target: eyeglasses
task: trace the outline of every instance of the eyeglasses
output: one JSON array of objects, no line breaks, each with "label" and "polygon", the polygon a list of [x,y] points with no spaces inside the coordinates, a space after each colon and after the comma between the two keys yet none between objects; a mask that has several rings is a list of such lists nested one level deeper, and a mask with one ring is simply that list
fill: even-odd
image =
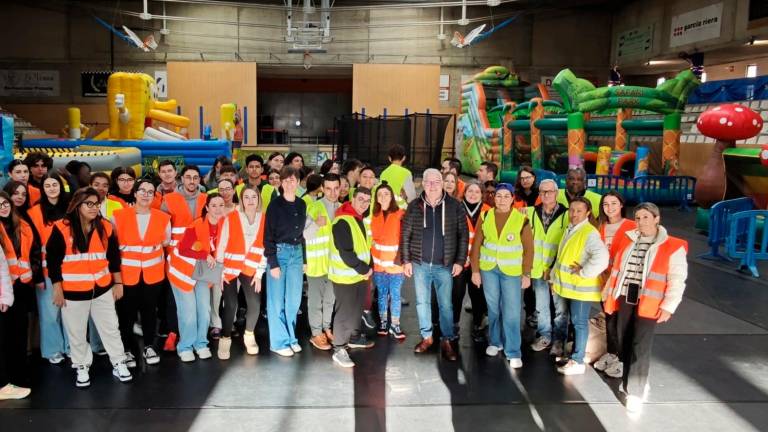
[{"label": "eyeglasses", "polygon": [[542,195],[547,195],[556,193],[556,191],[554,190],[541,190],[540,193]]},{"label": "eyeglasses", "polygon": [[155,192],[154,190],[142,189],[138,189],[137,192],[138,195],[148,196],[152,196],[156,193]]},{"label": "eyeglasses", "polygon": [[135,180],[135,179],[131,177],[121,177],[116,180],[119,182],[125,183],[134,182]]},{"label": "eyeglasses", "polygon": [[85,201],[81,204],[83,205],[90,209],[96,208],[96,207],[100,206],[101,202],[97,201]]},{"label": "eyeglasses", "polygon": [[219,192],[232,192],[233,190],[233,188],[231,187],[220,187],[219,190]]},{"label": "eyeglasses", "polygon": [[521,181],[533,180],[536,177],[530,176],[521,176],[519,177]]},{"label": "eyeglasses", "polygon": [[11,203],[7,201],[2,201],[4,202],[0,202],[0,209],[4,209],[9,208],[11,207]]}]

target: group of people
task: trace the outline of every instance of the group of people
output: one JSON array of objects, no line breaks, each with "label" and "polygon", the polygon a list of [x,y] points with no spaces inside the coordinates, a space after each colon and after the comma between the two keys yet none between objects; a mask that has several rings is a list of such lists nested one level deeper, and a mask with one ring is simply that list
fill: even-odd
[{"label": "group of people", "polygon": [[[660,224],[660,210],[651,202],[637,205],[633,220],[627,220],[623,197],[614,191],[601,196],[586,189],[586,174],[581,167],[569,170],[564,191],[552,179],[537,181],[535,169],[521,167],[515,185],[497,181],[498,166],[484,161],[474,182],[461,180],[461,162],[449,157],[440,168],[424,170],[418,195],[403,146],[395,145],[387,153],[391,163],[381,173],[357,160],[326,161],[315,174],[297,153],[247,156],[241,170],[221,157],[204,178],[196,165],[178,168],[169,160],[160,162],[156,179],[138,178],[131,167],[117,167],[109,174],[91,172],[87,164],[74,161],[55,173],[48,155],[34,152],[8,166],[10,180],[0,195],[0,375],[0,400],[29,396],[27,357],[28,313],[39,315],[40,355],[55,365],[70,357],[77,387],[89,387],[93,352],[109,356],[115,378],[129,382],[139,360],[151,366],[160,362],[159,350],[175,351],[183,363],[213,357],[209,342],[216,339],[216,357],[229,360],[238,309],[246,309],[242,343],[248,355],[260,353],[254,333],[265,296],[270,352],[289,358],[302,350],[295,331],[306,277],[307,315],[314,349],[332,351],[332,360],[341,367],[355,367],[349,350],[373,347],[362,325],[399,340],[407,338],[400,324],[403,281],[413,277],[420,337],[413,352],[429,352],[437,336],[444,359],[457,361],[457,328],[465,294],[470,297],[474,338],[487,341],[487,356],[504,355],[513,369],[522,367],[522,309],[538,330],[532,351],[550,350],[562,375],[584,374],[590,310],[601,303],[607,318],[607,352],[593,366],[613,377],[623,377],[628,409],[639,410],[646,395],[650,355],[655,325],[667,321],[680,303],[685,286],[687,242],[669,235]],[[570,323],[573,327],[573,350],[566,351]]]}]

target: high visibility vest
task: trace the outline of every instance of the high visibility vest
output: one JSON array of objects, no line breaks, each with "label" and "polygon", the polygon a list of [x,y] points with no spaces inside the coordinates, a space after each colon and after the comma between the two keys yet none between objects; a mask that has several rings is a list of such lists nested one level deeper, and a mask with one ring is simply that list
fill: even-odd
[{"label": "high visibility vest", "polygon": [[468,226],[469,238],[467,255],[467,259],[464,268],[469,268],[470,264],[470,257],[472,249],[477,226],[482,219],[483,215],[489,210],[493,208],[487,204],[483,203],[482,202],[480,210],[480,216],[478,220],[478,224],[473,224],[471,218],[468,216],[466,216],[467,226]]},{"label": "high visibility vest", "polygon": [[[622,222],[617,230],[614,235],[609,251],[609,255],[612,263],[613,259],[619,251],[620,240],[624,238],[626,232],[634,229],[638,226],[635,221],[624,218]],[[602,240],[605,242],[605,234],[606,224],[601,224],[599,228],[599,232]]]},{"label": "high visibility vest", "polygon": [[263,259],[264,252],[263,237],[265,222],[265,214],[261,213],[256,237],[252,245],[246,245],[244,232],[240,217],[240,210],[232,211],[227,217],[228,235],[227,243],[224,253],[223,272],[225,281],[229,282],[238,277],[241,273],[251,277],[255,275]]},{"label": "high visibility vest", "polygon": [[332,220],[328,214],[324,204],[319,200],[308,205],[307,210],[307,217],[315,219],[322,215],[326,221],[325,226],[319,228],[316,235],[313,239],[305,239],[307,266],[306,275],[312,277],[319,277],[327,275],[330,261],[329,257],[330,245],[332,242]]},{"label": "high visibility vest", "polygon": [[266,210],[276,190],[271,184],[267,183],[262,186],[261,190],[262,208],[262,213],[266,215]]},{"label": "high visibility vest", "polygon": [[125,200],[115,195],[110,194],[106,196],[106,200],[115,202],[119,204],[120,204],[120,208],[123,208],[132,206],[132,204],[127,203]]},{"label": "high visibility vest", "polygon": [[[340,284],[353,284],[365,280],[365,277],[344,263],[334,242],[330,242],[330,257],[328,277],[330,281]],[[332,224],[344,223],[348,224],[352,233],[353,245],[353,251],[361,261],[370,262],[370,246],[365,234],[360,228],[354,217],[347,215],[342,215],[335,218]]]},{"label": "high visibility vest", "polygon": [[[178,244],[173,247],[168,259],[167,276],[172,285],[181,290],[186,291],[193,291],[196,281],[192,276],[197,259],[184,256],[179,253]],[[200,218],[195,220],[189,227],[195,230],[196,240],[193,246],[194,250],[210,252],[210,231],[207,218]],[[218,224],[220,230],[225,218],[221,218]],[[214,241],[218,242],[218,238]]]},{"label": "high visibility vest", "polygon": [[570,265],[578,263],[582,256],[585,245],[590,234],[597,231],[595,227],[586,221],[569,239],[561,241],[558,251],[557,258],[553,267],[552,288],[555,293],[564,298],[585,301],[601,301],[600,282],[600,277],[586,278],[570,272]]},{"label": "high visibility vest", "polygon": [[373,216],[371,220],[372,244],[371,252],[374,265],[374,271],[395,274],[399,274],[403,273],[403,267],[394,263],[399,248],[401,229],[401,221],[404,214],[403,210],[398,210],[385,216],[383,211]]},{"label": "high visibility vest", "polygon": [[20,247],[19,254],[16,253],[12,242],[5,229],[3,224],[0,224],[0,230],[2,230],[4,241],[3,246],[7,263],[8,263],[9,271],[12,281],[20,280],[23,284],[31,282],[33,274],[31,269],[30,254],[34,237],[31,226],[25,221],[20,219],[19,223]]},{"label": "high visibility vest", "polygon": [[69,224],[62,220],[53,223],[61,233],[65,243],[65,255],[61,266],[62,280],[62,287],[64,291],[73,292],[85,292],[94,290],[96,286],[104,288],[111,286],[112,278],[106,252],[109,237],[112,233],[112,224],[106,220],[101,219],[105,232],[105,237],[103,241],[95,230],[91,235],[89,246],[86,252],[75,251],[73,236]]},{"label": "high visibility vest", "polygon": [[[596,193],[589,190],[585,190],[584,197],[590,202],[593,216],[596,218],[599,216],[600,203],[602,196]],[[563,188],[558,191],[557,202],[564,206],[566,209],[569,208],[569,203],[567,199],[566,192]],[[569,218],[567,220],[569,223]]]},{"label": "high visibility vest", "polygon": [[546,232],[541,219],[536,211],[536,207],[528,207],[527,212],[528,218],[531,223],[534,240],[534,259],[531,273],[531,277],[535,279],[542,278],[545,271],[551,267],[555,259],[561,241],[568,224],[566,220],[566,213],[562,213],[558,217],[551,221]]},{"label": "high visibility vest", "polygon": [[33,206],[39,203],[39,202],[41,198],[41,190],[38,188],[30,184],[27,184],[27,191],[29,199],[29,206]]},{"label": "high visibility vest", "polygon": [[105,198],[103,205],[105,210],[102,216],[108,219],[111,219],[115,211],[129,206],[122,204],[125,202],[121,200],[119,201],[112,198]]},{"label": "high visibility vest", "polygon": [[141,279],[147,284],[154,284],[164,280],[164,256],[162,243],[165,239],[166,228],[170,221],[170,216],[160,210],[150,209],[149,223],[142,239],[140,235],[135,207],[126,207],[115,212],[113,216],[121,253],[121,268],[122,280],[125,285],[132,286],[137,285]]},{"label": "high visibility vest", "polygon": [[180,192],[172,192],[164,195],[164,200],[171,218],[172,229],[170,246],[174,247],[183,236],[186,228],[192,224],[194,220],[200,218],[207,198],[207,194],[200,193],[197,198],[196,206],[194,215],[190,213],[189,208],[186,203],[185,197]]},{"label": "high visibility vest", "polygon": [[497,265],[504,274],[511,276],[522,276],[523,247],[521,237],[521,233],[526,217],[518,211],[512,210],[501,232],[498,234],[495,219],[495,211],[491,210],[486,213],[480,226],[484,236],[484,240],[481,246],[479,263],[481,271],[492,271]]},{"label": "high visibility vest", "polygon": [[46,224],[43,219],[41,204],[36,204],[28,210],[28,215],[32,221],[33,225],[39,236],[41,241],[41,256],[43,272],[44,277],[48,277],[48,273],[46,257],[46,245],[51,233],[53,227],[53,223]]},{"label": "high visibility vest", "polygon": [[[688,253],[688,244],[685,240],[670,236],[662,243],[658,247],[652,263],[645,262],[642,288],[641,286],[637,307],[638,316],[650,319],[658,319],[661,314],[661,306],[667,290],[667,276],[669,269],[670,257],[682,247]],[[615,289],[620,280],[619,276],[626,254],[631,254],[634,244],[628,237],[624,236],[621,240],[619,245],[620,249],[612,265],[610,276],[605,287],[611,292]],[[610,294],[603,304],[606,313],[611,314],[618,310],[620,306],[618,300]]]},{"label": "high visibility vest", "polygon": [[[380,174],[380,181],[387,181],[387,183],[392,189],[394,193],[396,202],[401,209],[407,208],[407,201],[402,196],[402,189],[407,178],[412,175],[410,170],[399,165],[391,164]],[[375,201],[375,193],[373,198]]]}]

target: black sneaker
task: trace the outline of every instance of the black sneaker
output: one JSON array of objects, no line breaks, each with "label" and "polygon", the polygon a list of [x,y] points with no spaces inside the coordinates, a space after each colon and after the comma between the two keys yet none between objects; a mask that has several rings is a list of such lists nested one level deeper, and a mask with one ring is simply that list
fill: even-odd
[{"label": "black sneaker", "polygon": [[402,331],[399,324],[393,324],[389,329],[389,333],[396,339],[400,340],[404,340],[406,337],[405,333]]},{"label": "black sneaker", "polygon": [[379,326],[377,333],[380,336],[386,336],[388,333],[388,325],[386,321],[382,321]]},{"label": "black sneaker", "polygon": [[350,340],[348,344],[348,348],[371,348],[374,346],[374,342],[367,339],[364,334],[357,337]]},{"label": "black sneaker", "polygon": [[363,324],[368,328],[372,330],[376,328],[376,324],[373,315],[371,311],[363,311],[362,318]]}]

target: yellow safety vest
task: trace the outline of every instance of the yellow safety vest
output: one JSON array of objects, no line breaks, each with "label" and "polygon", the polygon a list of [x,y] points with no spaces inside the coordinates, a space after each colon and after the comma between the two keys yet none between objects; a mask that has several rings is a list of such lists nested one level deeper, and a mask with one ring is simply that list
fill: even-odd
[{"label": "yellow safety vest", "polygon": [[[599,212],[600,202],[602,197],[600,194],[593,192],[589,190],[586,190],[584,196],[591,204],[593,216],[596,218],[599,216]],[[558,192],[557,201],[567,209],[569,208],[569,203],[564,189],[560,189]],[[566,221],[569,222],[569,217],[566,213]]]},{"label": "yellow safety vest", "polygon": [[570,271],[570,266],[578,263],[582,256],[585,245],[589,236],[593,232],[597,233],[597,229],[588,222],[582,225],[571,237],[561,242],[559,246],[557,258],[553,267],[552,288],[555,293],[564,298],[585,301],[601,301],[600,277],[584,278]]},{"label": "yellow safety vest", "polygon": [[568,225],[566,219],[567,213],[562,213],[558,217],[551,221],[549,227],[545,233],[543,223],[534,207],[527,207],[527,215],[532,227],[534,242],[534,259],[531,273],[531,277],[537,279],[543,277],[544,271],[550,268],[557,254],[558,248],[564,232]]},{"label": "yellow safety vest", "polygon": [[[332,240],[330,243],[330,260],[329,264],[328,277],[332,282],[340,284],[353,284],[365,280],[365,277],[352,268],[346,265],[341,258],[338,250]],[[349,225],[352,235],[354,252],[360,260],[369,263],[370,261],[370,246],[365,234],[360,228],[354,217],[346,215],[336,217],[333,223],[334,227],[337,223],[343,222]]]},{"label": "yellow safety vest", "polygon": [[308,205],[307,212],[307,216],[313,220],[318,218],[318,216],[324,216],[326,220],[326,224],[318,229],[317,233],[314,239],[306,239],[306,248],[307,268],[306,275],[312,277],[320,277],[328,274],[329,262],[329,246],[331,245],[332,227],[332,220],[330,219],[324,204],[319,200]]},{"label": "yellow safety vest", "polygon": [[392,188],[394,193],[396,202],[401,209],[407,208],[407,204],[406,200],[402,198],[401,193],[402,189],[407,178],[412,175],[408,169],[398,165],[391,164],[381,173],[380,178],[382,181],[386,180],[388,185]]},{"label": "yellow safety vest", "polygon": [[498,266],[502,273],[511,276],[522,276],[523,247],[521,239],[521,231],[525,221],[525,216],[513,208],[499,236],[495,221],[495,209],[487,212],[481,227],[484,238],[480,251],[480,270],[489,271]]}]

